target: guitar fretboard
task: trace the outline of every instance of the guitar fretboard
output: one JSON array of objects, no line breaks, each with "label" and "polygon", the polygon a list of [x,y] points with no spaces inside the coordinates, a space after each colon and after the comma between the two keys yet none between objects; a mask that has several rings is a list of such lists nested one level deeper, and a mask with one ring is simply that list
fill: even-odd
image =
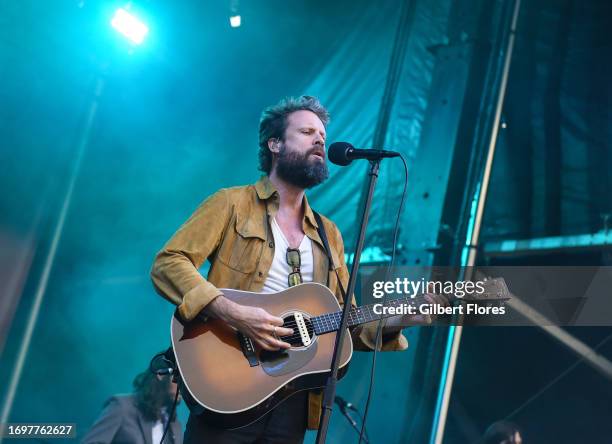
[{"label": "guitar fretboard", "polygon": [[[350,327],[378,320],[381,318],[388,318],[396,315],[387,313],[381,314],[375,313],[374,306],[379,304],[372,304],[353,308],[349,311],[348,326]],[[342,314],[342,310],[337,312],[329,313],[319,316],[311,318],[312,323],[316,334],[323,334],[338,330],[341,322]],[[385,307],[398,307],[404,304],[411,305],[417,307],[424,302],[423,294],[413,298],[409,297],[389,300],[385,302]]]},{"label": "guitar fretboard", "polygon": [[[349,311],[348,326],[350,327],[378,320],[382,318],[387,318],[397,315],[383,309],[387,307],[399,307],[405,305],[414,307],[413,312],[418,313],[418,308],[423,304],[429,303],[424,294],[420,294],[413,297],[406,297],[394,299],[390,299],[384,302],[384,308],[382,302],[358,307],[354,307]],[[484,292],[465,298],[461,297],[461,301],[480,301],[484,302],[493,301],[500,301],[508,298],[508,289],[502,278],[493,278],[495,279],[486,280],[484,286]],[[339,330],[342,316],[342,311],[338,311],[310,318],[316,334],[323,334]],[[373,310],[375,306],[378,306],[377,313]]]}]

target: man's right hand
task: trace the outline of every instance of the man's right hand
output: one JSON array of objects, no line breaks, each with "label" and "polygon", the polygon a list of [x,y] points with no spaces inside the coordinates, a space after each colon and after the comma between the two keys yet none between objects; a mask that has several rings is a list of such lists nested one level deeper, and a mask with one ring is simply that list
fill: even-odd
[{"label": "man's right hand", "polygon": [[290,348],[290,344],[279,339],[277,339],[283,336],[288,336],[293,334],[293,329],[282,327],[283,323],[283,319],[272,315],[261,308],[242,305],[236,303],[223,296],[219,296],[206,306],[205,311],[207,314],[220,319],[255,341],[260,347],[266,350],[273,351]]}]

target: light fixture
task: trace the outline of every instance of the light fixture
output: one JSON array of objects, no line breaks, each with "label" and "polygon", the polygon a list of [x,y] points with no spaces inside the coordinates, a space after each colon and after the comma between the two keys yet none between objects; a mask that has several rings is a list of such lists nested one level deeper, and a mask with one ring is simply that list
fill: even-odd
[{"label": "light fixture", "polygon": [[110,24],[119,32],[129,39],[133,44],[139,45],[143,42],[149,30],[147,26],[137,18],[124,9],[122,8],[118,8]]},{"label": "light fixture", "polygon": [[239,15],[232,15],[234,16],[230,16],[230,23],[231,27],[235,28],[240,27],[241,23],[241,16]]},{"label": "light fixture", "polygon": [[230,15],[229,13],[230,26],[233,28],[237,28],[241,26],[240,4],[240,0],[230,0]]}]

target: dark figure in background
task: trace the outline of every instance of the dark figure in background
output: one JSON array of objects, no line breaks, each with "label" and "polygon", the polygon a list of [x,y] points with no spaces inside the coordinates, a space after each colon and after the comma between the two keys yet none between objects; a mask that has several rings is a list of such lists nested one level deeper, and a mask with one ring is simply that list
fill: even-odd
[{"label": "dark figure in background", "polygon": [[[171,376],[159,376],[148,370],[136,376],[133,382],[134,392],[130,394],[113,396],[107,400],[99,417],[81,441],[84,444],[104,443],[123,444],[159,444],[171,412],[177,390],[177,384],[173,382]],[[170,428],[164,440],[165,444],[182,444],[183,439],[182,426],[175,416],[171,420]]]},{"label": "dark figure in background", "polygon": [[497,421],[490,426],[486,431],[483,439],[485,444],[522,444],[523,442],[521,434],[517,425],[508,421]]}]

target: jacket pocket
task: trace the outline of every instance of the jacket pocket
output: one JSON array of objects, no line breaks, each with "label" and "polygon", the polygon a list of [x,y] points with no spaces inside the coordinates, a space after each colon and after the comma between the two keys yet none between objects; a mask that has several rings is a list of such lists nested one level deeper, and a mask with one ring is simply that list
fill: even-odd
[{"label": "jacket pocket", "polygon": [[231,221],[222,243],[218,248],[216,259],[233,270],[243,273],[253,273],[256,269],[258,261],[262,253],[264,242],[260,237],[251,235],[239,226],[239,220],[238,217],[235,221]]}]

